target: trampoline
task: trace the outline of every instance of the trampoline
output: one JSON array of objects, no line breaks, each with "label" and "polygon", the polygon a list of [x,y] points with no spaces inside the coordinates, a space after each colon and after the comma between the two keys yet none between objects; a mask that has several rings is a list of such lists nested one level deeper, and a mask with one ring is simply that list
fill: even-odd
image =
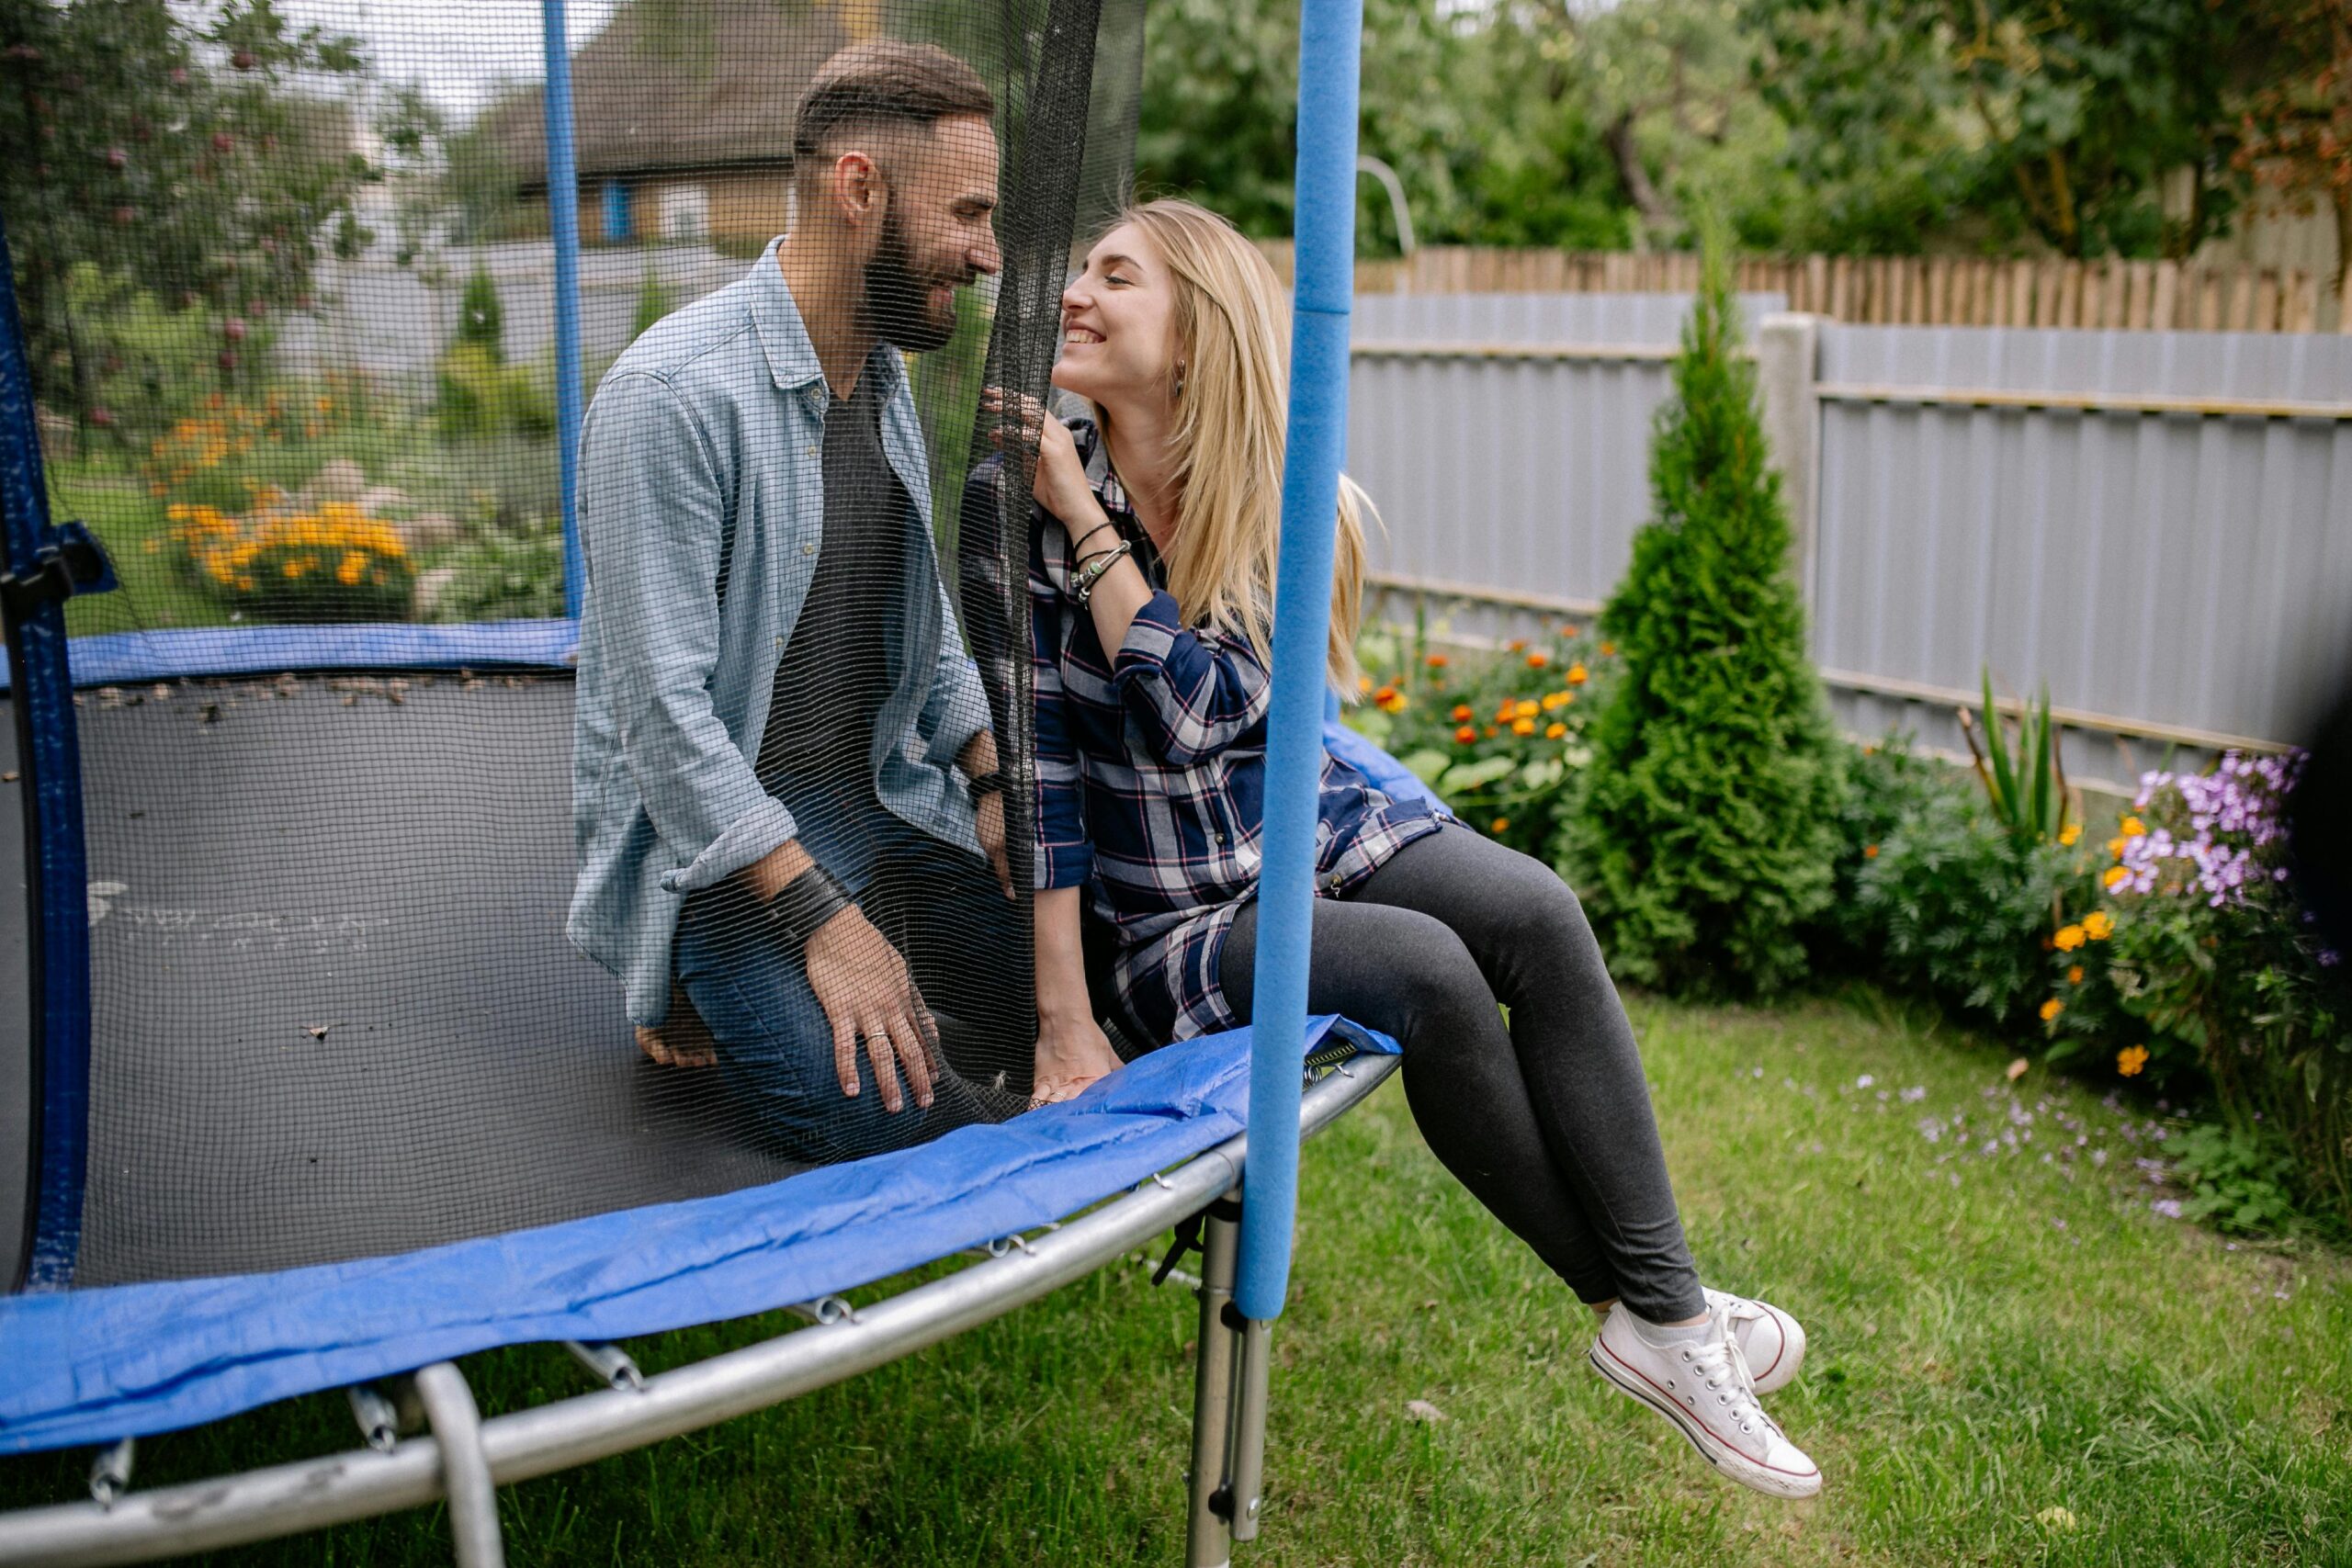
[{"label": "trampoline", "polygon": [[[1357,5],[1307,0],[1303,9],[1296,307],[1254,1029],[1138,1048],[1126,1066],[1069,1101],[1019,1112],[1026,1042],[939,997],[940,1055],[992,1111],[927,1142],[810,1167],[776,1144],[728,1071],[662,1068],[645,1059],[616,976],[566,934],[581,867],[574,749],[583,716],[582,371],[623,346],[582,299],[581,192],[600,201],[605,241],[628,241],[636,200],[668,241],[695,242],[716,209],[782,189],[779,105],[844,50],[876,39],[944,49],[976,75],[1001,157],[1001,276],[929,370],[907,360],[924,423],[920,457],[891,460],[923,535],[895,615],[935,591],[961,640],[943,643],[937,680],[981,693],[1009,796],[1030,787],[1024,595],[1026,481],[1009,469],[995,518],[936,503],[982,450],[977,378],[1044,395],[1072,236],[1115,206],[1132,157],[1142,0],[991,0],[961,6],[797,0],[625,1],[584,45],[558,0],[500,5],[532,22],[543,73],[480,114],[475,148],[522,150],[509,201],[543,204],[552,437],[442,441],[433,460],[477,464],[488,487],[545,454],[559,480],[564,615],[409,622],[386,614],[430,531],[389,487],[335,500],[334,400],[393,385],[404,337],[433,337],[401,303],[385,332],[262,327],[256,270],[291,291],[278,230],[251,252],[191,261],[176,309],[235,321],[211,401],[107,453],[90,388],[124,372],[63,283],[127,269],[129,238],[75,226],[73,214],[139,209],[43,163],[30,210],[0,211],[0,471],[6,551],[0,886],[20,891],[25,919],[0,928],[0,982],[18,999],[0,1032],[1,1225],[0,1453],[93,1447],[92,1498],[0,1516],[0,1562],[128,1562],[254,1540],[445,1499],[458,1562],[501,1562],[493,1488],[739,1416],[902,1356],[1034,1300],[1171,1229],[1203,1253],[1189,1560],[1219,1563],[1258,1528],[1272,1325],[1287,1288],[1298,1138],[1359,1102],[1396,1066],[1393,1042],[1305,1008],[1317,777],[1328,749],[1397,795],[1427,793],[1410,773],[1338,724],[1322,688],[1352,253]],[[136,1486],[135,1440],[302,1395],[346,1398],[362,1446],[348,1453],[161,1491]],[[187,106],[166,130],[205,160],[236,157],[249,85],[351,69],[313,39],[222,40],[179,40]],[[596,1386],[577,1397],[483,1422],[454,1360],[497,1346],[566,1343]],[[494,313],[471,305],[413,403],[442,423],[506,419],[512,384]],[[707,1361],[643,1377],[617,1340],[792,1306],[809,1326]],[[311,497],[250,483],[246,502],[176,502],[198,471],[279,435],[305,454]],[[10,110],[31,127],[55,115],[74,6],[42,13],[55,38],[8,40]],[[84,494],[149,491],[174,532],[52,519],[50,477],[65,461]],[[844,1292],[961,1254],[967,1268],[853,1309]],[[351,380],[306,381],[284,367],[332,338],[355,356]],[[257,327],[282,365],[265,404],[234,347]],[[896,931],[908,949],[995,940],[971,931],[926,936],[920,908]],[[67,625],[71,601],[107,594],[107,629]],[[175,553],[178,587],[138,566],[133,551]],[[406,476],[389,435],[359,455]],[[1030,847],[1015,830],[1004,849],[1024,884]],[[1023,946],[1028,903],[1007,895]]]}]

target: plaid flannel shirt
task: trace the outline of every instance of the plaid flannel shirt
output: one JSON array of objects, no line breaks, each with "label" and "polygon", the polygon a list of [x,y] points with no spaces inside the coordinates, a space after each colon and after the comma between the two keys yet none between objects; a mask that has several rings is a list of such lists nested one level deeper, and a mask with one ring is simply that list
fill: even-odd
[{"label": "plaid flannel shirt", "polygon": [[[1153,1041],[1174,1041],[1233,1027],[1238,1021],[1217,984],[1222,943],[1240,907],[1256,894],[1260,872],[1270,672],[1245,638],[1182,623],[1162,564],[1114,477],[1092,424],[1071,422],[1098,498],[1155,590],[1114,658],[1104,652],[1091,615],[1069,598],[1071,540],[1060,522],[1039,509],[1034,513],[1030,566],[1036,760],[1037,886],[1091,886],[1091,908],[1116,931],[1118,999]],[[1404,845],[1441,826],[1441,808],[1390,797],[1354,767],[1326,754],[1320,785],[1315,893],[1334,897],[1360,883]]]}]

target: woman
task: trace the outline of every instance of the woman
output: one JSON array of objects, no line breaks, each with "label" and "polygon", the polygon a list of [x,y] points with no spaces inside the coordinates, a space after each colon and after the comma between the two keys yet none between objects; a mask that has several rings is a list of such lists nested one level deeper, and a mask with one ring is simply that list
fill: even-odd
[{"label": "woman", "polygon": [[[1069,1093],[1117,1065],[1088,991],[1080,898],[1088,897],[1117,938],[1112,1003],[1144,1040],[1181,1039],[1249,1021],[1254,968],[1270,640],[1287,378],[1287,303],[1269,265],[1224,220],[1191,203],[1160,200],[1132,209],[1097,243],[1062,301],[1063,351],[1052,382],[1092,405],[1096,419],[1069,426],[1026,410],[1036,438],[1032,565],[1040,869],[1035,923],[1040,1094]],[[1437,1157],[1600,1314],[1591,1362],[1618,1387],[1667,1416],[1722,1472],[1761,1492],[1801,1498],[1819,1490],[1819,1472],[1756,1404],[1795,1373],[1803,1331],[1779,1310],[1702,1288],[1682,1237],[1633,1033],[1576,897],[1547,867],[1486,840],[1429,804],[1389,798],[1353,768],[1327,756],[1321,784],[1309,1002],[1399,1039],[1408,1105]],[[1367,499],[1342,480],[1329,665],[1334,685],[1352,692]]]}]

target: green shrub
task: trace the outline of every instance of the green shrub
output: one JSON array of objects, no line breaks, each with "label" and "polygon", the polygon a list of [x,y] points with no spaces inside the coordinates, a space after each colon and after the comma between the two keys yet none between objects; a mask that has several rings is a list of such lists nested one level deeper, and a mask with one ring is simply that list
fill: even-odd
[{"label": "green shrub", "polygon": [[2015,839],[1973,791],[1945,786],[1911,807],[1856,876],[1849,927],[1860,949],[1872,954],[1887,981],[1930,994],[1949,1007],[1999,1030],[2023,1025],[2050,997],[2053,920],[2068,905],[2087,909],[2094,897],[2086,857],[2064,845]]},{"label": "green shrub", "polygon": [[459,342],[443,354],[436,367],[435,423],[444,437],[453,439],[483,439],[504,432],[541,438],[553,434],[556,423],[552,374],[545,365],[507,364],[479,343]]},{"label": "green shrub", "polygon": [[437,621],[463,622],[558,617],[565,614],[562,532],[559,516],[535,515],[510,525],[481,525],[443,560],[440,570],[453,574],[432,599],[431,618]]},{"label": "green shrub", "polygon": [[629,337],[633,341],[673,311],[676,307],[671,292],[655,268],[650,265],[641,276]]},{"label": "green shrub", "polygon": [[1859,900],[1860,880],[1900,827],[1921,810],[1932,796],[1954,792],[1957,783],[1943,765],[1913,752],[1909,735],[1897,733],[1877,743],[1860,746],[1848,757],[1845,769],[1846,785],[1836,818],[1835,896],[1821,916],[1815,945],[1824,956],[1858,964],[1873,956],[1879,945],[1876,926],[1863,915]]},{"label": "green shrub", "polygon": [[503,306],[494,279],[485,267],[478,266],[469,279],[462,294],[457,343],[484,350],[492,363],[504,363]]},{"label": "green shrub", "polygon": [[1399,758],[1478,831],[1538,858],[1549,855],[1577,773],[1592,758],[1585,735],[1589,719],[1616,667],[1613,646],[1596,644],[1575,626],[1555,626],[1547,636],[1487,654],[1432,647],[1422,625],[1408,630],[1371,627],[1358,641],[1366,701],[1348,710],[1350,724]]},{"label": "green shrub", "polygon": [[2207,1122],[2193,1125],[2165,1145],[2175,1160],[2171,1177],[2193,1194],[2182,1206],[2183,1217],[2208,1223],[2226,1233],[2262,1235],[2291,1232],[2311,1222],[2296,1196],[2299,1177],[2291,1153],[2276,1137],[2256,1129]]},{"label": "green shrub", "polygon": [[1675,394],[1658,413],[1650,464],[1656,516],[1636,534],[1631,567],[1602,615],[1602,628],[1627,649],[1625,668],[1594,725],[1593,761],[1562,840],[1562,870],[1582,897],[1615,972],[1627,980],[1700,991],[1772,990],[1797,979],[1806,965],[1802,932],[1831,898],[1842,761],[1818,678],[1805,654],[1803,603],[1788,569],[1791,529],[1755,407],[1753,367],[1739,355],[1735,304],[1720,238],[1710,241],[1704,276],[1674,370]]}]

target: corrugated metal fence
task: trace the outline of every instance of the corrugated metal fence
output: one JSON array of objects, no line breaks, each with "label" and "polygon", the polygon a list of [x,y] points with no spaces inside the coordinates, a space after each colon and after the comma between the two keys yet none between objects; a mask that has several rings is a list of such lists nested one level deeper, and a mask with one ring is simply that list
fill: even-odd
[{"label": "corrugated metal fence", "polygon": [[[1932,746],[1957,746],[1949,709],[1974,689],[1982,664],[2013,691],[2045,681],[2076,732],[2072,753],[2080,771],[2119,781],[2162,760],[2168,746],[2278,745],[2296,739],[2324,686],[2352,658],[2352,340],[2313,336],[1852,326],[1764,314],[1778,300],[1752,298],[1769,423],[1789,478],[1815,649],[1843,723],[1865,735],[1905,724]],[[1687,300],[1667,296],[1360,298],[1351,468],[1381,505],[1389,531],[1372,551],[1389,614],[1418,594],[1467,633],[1493,633],[1533,615],[1588,614],[1623,571],[1633,531],[1647,516],[1647,436]]]}]

